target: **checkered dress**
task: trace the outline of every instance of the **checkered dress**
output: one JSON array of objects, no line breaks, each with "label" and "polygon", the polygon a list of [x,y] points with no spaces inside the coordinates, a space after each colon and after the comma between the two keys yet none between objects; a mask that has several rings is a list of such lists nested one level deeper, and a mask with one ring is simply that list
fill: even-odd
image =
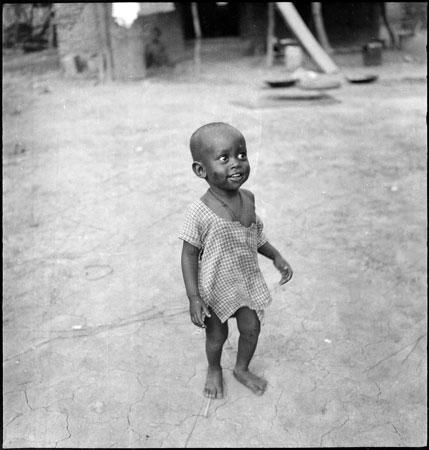
[{"label": "checkered dress", "polygon": [[202,254],[199,264],[198,279],[199,291],[202,299],[212,309],[223,323],[241,307],[246,306],[256,311],[259,318],[262,322],[265,308],[271,303],[271,296],[258,264],[257,249],[266,243],[267,239],[263,232],[263,223],[257,215],[255,223],[247,228],[239,222],[235,222],[224,219],[219,216],[200,200],[190,205],[181,234],[179,238],[202,250]]}]

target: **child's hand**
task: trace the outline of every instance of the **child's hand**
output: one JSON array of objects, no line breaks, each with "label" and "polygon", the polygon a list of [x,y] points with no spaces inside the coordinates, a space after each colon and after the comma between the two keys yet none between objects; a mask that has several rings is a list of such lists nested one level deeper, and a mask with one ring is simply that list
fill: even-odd
[{"label": "child's hand", "polygon": [[206,328],[204,321],[206,316],[211,317],[210,313],[207,307],[200,297],[192,297],[190,304],[190,314],[192,322],[197,326],[202,328]]},{"label": "child's hand", "polygon": [[277,269],[279,270],[282,275],[281,279],[279,283],[281,285],[282,285],[288,282],[292,278],[293,274],[292,268],[291,267],[283,257],[279,256],[277,256],[274,260],[274,264]]}]

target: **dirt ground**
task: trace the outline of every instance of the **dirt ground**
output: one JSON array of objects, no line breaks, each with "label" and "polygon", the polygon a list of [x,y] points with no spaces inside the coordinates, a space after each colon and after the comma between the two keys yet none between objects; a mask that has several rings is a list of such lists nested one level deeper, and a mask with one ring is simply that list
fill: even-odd
[{"label": "dirt ground", "polygon": [[[360,54],[336,55],[336,61],[344,71],[374,72],[380,77],[372,84],[347,84],[325,92],[326,98],[307,100],[280,99],[299,88],[267,89],[263,80],[283,76],[284,67],[266,68],[263,58],[251,57],[219,60],[203,59],[202,74],[197,79],[189,61],[178,65],[175,70],[138,81],[100,85],[89,79],[64,80],[55,65],[28,55],[29,67],[21,57],[3,69],[3,447],[318,447],[425,446],[427,442],[427,243],[426,62],[397,52],[386,52],[382,66],[362,67]],[[253,191],[267,235],[294,268],[294,279],[282,288],[277,285],[280,276],[269,261],[261,258],[261,267],[275,299],[267,312],[252,368],[270,383],[265,396],[258,398],[232,377],[238,335],[233,321],[223,358],[226,398],[212,401],[205,418],[206,400],[202,395],[206,366],[203,334],[190,322],[180,266],[181,242],[178,238],[187,206],[205,192],[206,184],[192,174],[188,141],[193,130],[209,121],[226,121],[241,129],[247,140],[252,173],[245,187]]]}]

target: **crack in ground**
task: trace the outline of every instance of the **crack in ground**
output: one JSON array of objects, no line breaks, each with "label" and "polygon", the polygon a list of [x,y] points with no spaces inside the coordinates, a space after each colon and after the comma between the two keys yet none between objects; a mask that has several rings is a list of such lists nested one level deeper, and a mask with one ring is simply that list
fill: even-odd
[{"label": "crack in ground", "polygon": [[3,361],[5,363],[9,362],[24,355],[29,352],[37,349],[53,342],[62,340],[93,336],[107,331],[132,325],[136,323],[146,322],[152,320],[156,320],[174,317],[182,315],[187,309],[169,314],[165,314],[164,312],[158,312],[149,317],[141,317],[133,319],[118,321],[119,323],[104,324],[88,328],[70,331],[58,331],[67,335],[63,336],[58,336],[41,342],[35,346],[32,347],[8,358]]},{"label": "crack in ground", "polygon": [[3,397],[4,396],[15,393],[22,393],[26,390],[24,389],[16,389],[18,390],[14,390],[8,391],[3,393]]},{"label": "crack in ground", "polygon": [[[182,426],[183,423],[193,416],[193,415],[186,417],[176,424],[172,424],[172,427],[169,431],[165,432],[167,433],[166,436],[163,437],[160,442],[160,447],[162,447],[165,440],[168,439],[172,432],[176,429]],[[201,407],[200,410],[198,413],[197,412],[196,418],[198,418],[199,414],[200,411],[201,411]],[[195,428],[195,424],[194,422],[194,426]],[[186,444],[185,447],[186,449]]]},{"label": "crack in ground", "polygon": [[413,352],[420,340],[424,338],[427,334],[428,333],[425,333],[422,335],[413,342],[402,347],[396,351],[383,358],[375,364],[371,366],[370,366],[364,371],[367,372],[373,369],[385,361],[389,359],[399,353],[406,348],[414,344],[413,348],[411,350],[408,354],[407,357],[401,362],[403,363],[407,360],[411,353]]},{"label": "crack in ground", "polygon": [[422,338],[426,336],[426,334],[424,334],[416,340],[415,345],[413,347],[402,362],[400,363],[402,364],[406,362],[409,357],[413,352],[417,346],[419,342]]},{"label": "crack in ground", "polygon": [[198,419],[201,415],[200,413],[205,403],[205,399],[204,399],[196,416],[191,430],[185,442],[184,448],[187,448],[188,443],[191,438],[197,423]]},{"label": "crack in ground", "polygon": [[[29,403],[27,392],[27,390],[24,390],[24,392],[26,403],[29,409],[33,411],[35,410],[34,407],[33,409]],[[36,408],[39,409],[41,408]]]},{"label": "crack in ground", "polygon": [[402,435],[395,426],[392,422],[386,422],[392,426],[395,432],[399,437],[402,443],[405,444],[405,441]]},{"label": "crack in ground", "polygon": [[[275,418],[277,418],[278,410],[278,406],[281,398],[284,392],[284,390],[282,390],[279,395],[276,403],[275,406],[274,411],[275,409],[274,417],[272,418],[269,430],[271,430],[273,426]],[[289,432],[285,427],[285,429],[289,434]]]},{"label": "crack in ground", "polygon": [[[140,400],[137,401],[131,404],[130,405],[126,418],[128,423],[128,429],[140,437],[131,443],[134,444],[141,441],[145,438],[148,439],[149,437],[148,435],[144,436],[139,432],[135,430],[132,426],[130,416],[132,408],[139,403],[143,401],[148,391],[153,388],[164,388],[170,386],[163,386],[155,385],[143,386],[139,378],[139,373],[131,371],[127,372],[135,373],[137,380],[141,386],[146,388]],[[159,425],[172,426],[173,428],[169,431],[165,437],[159,438],[161,439],[159,447],[161,447],[164,440],[168,438],[168,437],[174,429],[181,426],[183,422],[189,419],[189,417],[185,417],[180,423],[176,424],[169,424],[165,423],[165,424],[160,423]]]},{"label": "crack in ground", "polygon": [[[366,351],[367,347],[372,346],[378,346],[376,345],[381,344],[387,341],[383,340],[383,339],[376,342],[371,342],[366,344],[361,347],[361,352],[363,356],[366,356]],[[387,339],[390,333],[389,333],[384,337]]]},{"label": "crack in ground", "polygon": [[[19,413],[3,427],[5,432],[9,425],[13,423],[16,419],[20,417],[31,413],[31,411],[36,411],[42,409],[48,413],[55,412],[66,415],[66,425],[65,427],[69,435],[66,437],[55,442],[54,447],[57,447],[60,442],[70,439],[72,435],[69,428],[69,413],[65,411],[55,410],[48,410],[49,407],[32,408],[28,401],[27,394],[25,390],[25,395],[27,406],[32,410],[25,413]],[[40,445],[42,441],[35,441],[24,438],[26,440],[35,444]],[[4,440],[6,440],[6,436],[5,438]],[[12,439],[15,440],[17,439]]]},{"label": "crack in ground", "polygon": [[188,386],[189,382],[196,376],[197,371],[195,365],[194,367],[194,372],[188,379],[185,383],[185,386]]},{"label": "crack in ground", "polygon": [[377,386],[378,390],[377,397],[375,403],[378,403],[380,395],[382,394],[382,392],[379,385],[378,384],[378,383],[374,381],[374,384]]},{"label": "crack in ground", "polygon": [[55,447],[57,447],[60,442],[70,439],[72,436],[69,427],[69,413],[65,411],[57,411],[63,414],[65,414],[66,418],[66,429],[69,435],[66,437],[60,440],[55,443]]},{"label": "crack in ground", "polygon": [[225,404],[229,403],[229,399],[228,398],[224,398],[224,401],[222,402],[216,407],[215,408],[211,415],[216,415],[218,409],[222,408]]},{"label": "crack in ground", "polygon": [[19,413],[4,426],[5,429],[18,418],[28,413],[28,412],[24,413]]},{"label": "crack in ground", "polygon": [[140,434],[139,433],[132,429],[131,426],[130,416],[132,408],[137,404],[142,402],[144,399],[147,393],[150,388],[146,388],[141,397],[140,400],[130,404],[127,416],[126,416],[130,429],[138,434]]},{"label": "crack in ground", "polygon": [[[235,403],[240,400],[245,398],[249,398],[249,396],[243,396],[239,397],[234,400],[227,398],[229,397],[224,397],[224,399],[218,399],[221,400],[225,400],[222,402],[216,407],[211,415],[215,415],[218,409],[223,408],[221,407],[225,406],[228,402],[230,405]],[[220,420],[219,418],[218,420]]]},{"label": "crack in ground", "polygon": [[416,372],[418,370],[422,363],[424,359],[424,358],[425,357],[421,358],[416,368]]},{"label": "crack in ground", "polygon": [[334,427],[332,428],[327,432],[322,435],[320,439],[320,447],[324,446],[323,445],[323,441],[325,437],[326,436],[330,435],[333,431],[341,429],[349,420],[349,416],[347,416],[346,420],[340,425],[338,427]]}]

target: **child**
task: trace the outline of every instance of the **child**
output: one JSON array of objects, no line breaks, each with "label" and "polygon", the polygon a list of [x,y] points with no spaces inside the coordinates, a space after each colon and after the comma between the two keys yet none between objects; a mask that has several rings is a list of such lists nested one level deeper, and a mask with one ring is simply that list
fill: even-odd
[{"label": "child", "polygon": [[159,27],[154,27],[151,31],[151,41],[146,45],[145,50],[145,60],[147,68],[154,67],[159,67],[164,65],[171,66],[171,64],[164,45],[161,41],[161,37],[162,33]]},{"label": "child", "polygon": [[271,296],[258,265],[257,252],[270,258],[282,275],[281,285],[290,280],[293,273],[291,268],[276,249],[268,242],[262,231],[263,224],[255,212],[254,196],[250,191],[240,188],[248,179],[250,171],[245,139],[237,129],[225,123],[209,123],[196,130],[191,137],[190,146],[193,159],[192,167],[195,174],[209,183],[209,189],[201,198],[190,206],[180,238],[184,241],[181,260],[184,281],[190,304],[190,314],[193,324],[206,329],[206,350],[208,369],[204,395],[209,398],[223,398],[223,380],[221,362],[222,347],[228,335],[228,318],[236,317],[239,334],[237,359],[233,373],[236,379],[258,395],[262,395],[267,387],[265,380],[249,371],[249,365],[256,348],[264,309],[271,303]]}]

